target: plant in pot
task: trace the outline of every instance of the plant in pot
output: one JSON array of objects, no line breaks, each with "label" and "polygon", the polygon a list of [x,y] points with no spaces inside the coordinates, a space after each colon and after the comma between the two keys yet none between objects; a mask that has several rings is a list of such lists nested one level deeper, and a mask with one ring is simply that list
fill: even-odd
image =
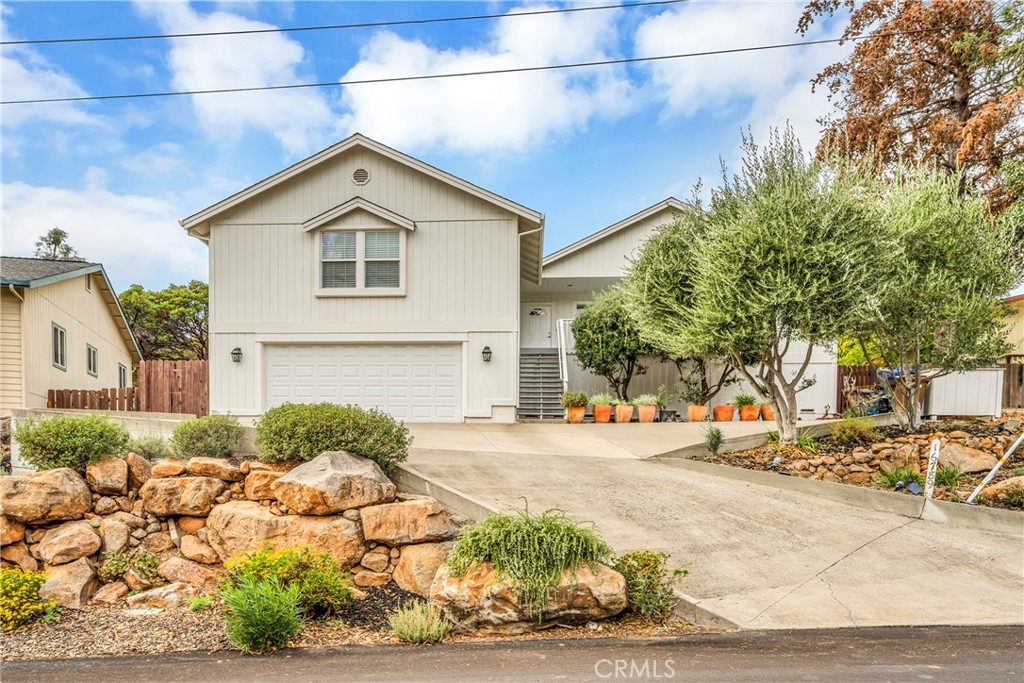
[{"label": "plant in pot", "polygon": [[588,401],[587,393],[583,392],[566,391],[561,396],[560,401],[562,406],[566,409],[568,422],[574,424],[579,424],[583,422]]},{"label": "plant in pot", "polygon": [[661,403],[659,396],[652,394],[644,394],[636,397],[633,401],[637,409],[639,423],[653,423],[655,419],[658,409]]},{"label": "plant in pot", "polygon": [[757,402],[756,398],[752,395],[746,394],[739,394],[734,399],[733,404],[739,411],[739,416],[741,421],[757,421],[760,415],[761,409]]},{"label": "plant in pot", "polygon": [[619,424],[629,423],[632,419],[634,408],[632,402],[625,400],[615,400],[613,403],[615,411],[615,422]]},{"label": "plant in pot", "polygon": [[760,405],[760,411],[762,420],[766,421],[774,421],[775,419],[774,411],[771,404],[767,402],[762,402]]},{"label": "plant in pot", "polygon": [[600,393],[590,397],[589,402],[593,409],[594,423],[609,423],[611,417],[613,398],[611,394],[607,393]]},{"label": "plant in pot", "polygon": [[660,385],[658,391],[657,397],[659,402],[658,405],[658,414],[657,421],[662,422],[670,422],[677,420],[678,411],[673,409],[666,409],[666,405],[672,402],[672,395],[667,392],[665,385]]},{"label": "plant in pot", "polygon": [[713,410],[714,421],[719,422],[731,422],[734,417],[735,410],[733,404],[722,404],[714,407]]},{"label": "plant in pot", "polygon": [[680,373],[680,379],[677,385],[677,391],[680,402],[690,404],[687,409],[687,420],[693,422],[702,422],[708,418],[708,403],[723,388],[739,381],[730,365],[723,365],[721,371],[712,373],[706,359],[690,359],[674,360]]}]

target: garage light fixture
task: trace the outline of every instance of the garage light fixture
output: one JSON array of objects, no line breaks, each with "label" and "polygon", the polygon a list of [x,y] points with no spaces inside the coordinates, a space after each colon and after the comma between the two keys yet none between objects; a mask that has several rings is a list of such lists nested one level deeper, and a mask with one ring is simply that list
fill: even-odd
[{"label": "garage light fixture", "polygon": [[238,363],[241,361],[242,356],[242,352],[240,347],[235,347],[231,352],[231,357],[233,362]]},{"label": "garage light fixture", "polygon": [[485,346],[482,350],[482,358],[484,362],[490,362],[492,358],[492,352],[489,346]]}]

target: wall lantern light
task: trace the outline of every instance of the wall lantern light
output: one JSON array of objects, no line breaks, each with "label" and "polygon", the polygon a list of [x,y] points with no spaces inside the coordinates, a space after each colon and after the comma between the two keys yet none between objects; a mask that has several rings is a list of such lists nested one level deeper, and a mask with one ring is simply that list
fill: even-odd
[{"label": "wall lantern light", "polygon": [[238,363],[241,361],[242,356],[242,352],[240,347],[235,347],[231,352],[231,357],[233,362]]},{"label": "wall lantern light", "polygon": [[482,357],[484,362],[490,362],[492,357],[492,352],[489,346],[485,346],[482,350]]}]

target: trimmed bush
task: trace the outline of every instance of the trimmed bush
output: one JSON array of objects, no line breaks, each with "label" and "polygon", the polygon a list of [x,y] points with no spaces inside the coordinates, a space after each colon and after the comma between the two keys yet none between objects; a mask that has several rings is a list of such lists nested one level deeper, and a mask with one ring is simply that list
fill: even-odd
[{"label": "trimmed bush", "polygon": [[869,417],[864,416],[860,417],[852,416],[833,422],[830,426],[830,434],[832,439],[841,443],[853,444],[874,442],[881,435],[876,431],[874,421]]},{"label": "trimmed bush", "polygon": [[228,415],[208,415],[192,420],[186,420],[176,427],[171,438],[171,447],[175,455],[183,459],[195,457],[213,457],[228,458],[244,437],[244,429],[235,417]]},{"label": "trimmed bush", "polygon": [[130,437],[128,430],[121,424],[113,422],[101,415],[59,416],[42,420],[28,419],[18,424],[14,436],[21,448],[20,452],[23,459],[40,470],[68,467],[84,476],[87,465],[107,456],[119,456],[124,452]]},{"label": "trimmed bush", "polygon": [[531,515],[528,510],[493,514],[483,521],[468,527],[457,542],[447,561],[447,565],[454,576],[463,576],[472,567],[488,562],[502,575],[510,579],[518,592],[524,599],[529,610],[541,618],[548,589],[556,585],[564,571],[576,569],[582,565],[608,561],[613,551],[594,531],[572,521],[561,510],[549,510],[539,515]]},{"label": "trimmed bush", "polygon": [[41,600],[38,591],[46,580],[45,572],[39,571],[24,572],[19,569],[0,569],[0,630],[7,632],[13,631],[21,626],[53,613],[57,608],[56,602]]},{"label": "trimmed bush", "polygon": [[299,585],[283,586],[276,578],[255,582],[247,579],[222,591],[221,597],[226,609],[225,618],[229,639],[245,653],[263,653],[285,647],[291,639],[303,629],[304,622],[298,596]]},{"label": "trimmed bush", "polygon": [[133,452],[151,461],[171,457],[171,450],[167,443],[163,438],[156,436],[141,436],[131,438],[128,443],[126,448],[126,452]]},{"label": "trimmed bush", "polygon": [[612,567],[625,577],[627,584],[630,608],[649,622],[663,621],[669,616],[676,601],[672,583],[673,579],[683,576],[688,572],[684,570],[671,570],[668,566],[668,557],[666,553],[647,550],[638,550],[619,556]]},{"label": "trimmed bush", "polygon": [[298,600],[305,616],[316,619],[332,616],[351,602],[354,592],[348,578],[349,572],[338,564],[330,554],[313,552],[309,547],[275,550],[273,546],[268,545],[256,551],[230,560],[224,564],[225,574],[224,586],[229,588],[247,582],[252,584],[271,579],[286,587],[296,586]]},{"label": "trimmed bush", "polygon": [[453,625],[442,617],[438,616],[426,601],[409,602],[389,618],[389,625],[397,637],[405,642],[416,644],[431,644],[441,642],[453,629]]},{"label": "trimmed bush", "polygon": [[308,461],[327,451],[345,451],[375,461],[385,473],[390,474],[396,465],[406,459],[411,438],[407,428],[388,414],[375,409],[365,410],[355,406],[343,406],[327,403],[314,404],[285,404],[267,411],[258,421],[256,429],[256,440],[261,461],[273,463],[291,460]]}]

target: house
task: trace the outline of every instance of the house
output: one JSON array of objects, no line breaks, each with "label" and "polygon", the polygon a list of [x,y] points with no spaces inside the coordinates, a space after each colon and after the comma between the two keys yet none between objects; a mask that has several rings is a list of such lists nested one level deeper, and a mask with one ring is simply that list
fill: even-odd
[{"label": "house", "polygon": [[0,414],[8,416],[13,408],[46,408],[48,390],[57,388],[96,389],[131,386],[132,368],[142,357],[102,265],[95,263],[0,256]]},{"label": "house", "polygon": [[[210,411],[252,418],[283,402],[331,402],[380,408],[407,422],[515,421],[519,417],[561,417],[558,395],[572,381],[599,382],[570,362],[571,342],[564,334],[570,320],[596,293],[620,278],[628,257],[658,225],[668,221],[684,204],[670,198],[542,259],[544,215],[370,139],[358,133],[181,221],[187,232],[208,245],[210,272]],[[644,376],[646,384],[664,377],[670,385],[678,378],[665,367]]]}]

